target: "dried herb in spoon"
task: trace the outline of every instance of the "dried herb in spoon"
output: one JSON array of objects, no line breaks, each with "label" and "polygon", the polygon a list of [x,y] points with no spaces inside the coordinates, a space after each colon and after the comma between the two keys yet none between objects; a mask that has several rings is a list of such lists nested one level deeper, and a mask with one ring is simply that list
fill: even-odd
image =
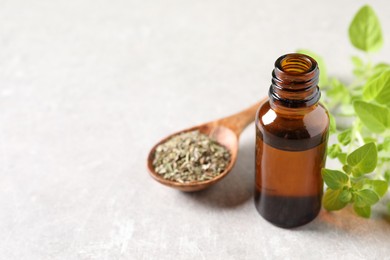
[{"label": "dried herb in spoon", "polygon": [[203,181],[212,179],[222,173],[231,161],[231,155],[228,149],[206,135],[202,134],[198,131],[193,131],[176,135],[158,146],[155,153],[153,164],[155,171],[165,179],[185,183]]}]

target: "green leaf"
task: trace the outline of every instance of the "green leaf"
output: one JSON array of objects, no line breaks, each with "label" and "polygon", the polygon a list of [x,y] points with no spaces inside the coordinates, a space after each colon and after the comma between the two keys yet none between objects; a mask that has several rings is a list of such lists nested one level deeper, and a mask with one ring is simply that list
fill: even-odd
[{"label": "green leaf", "polygon": [[364,62],[363,61],[360,57],[356,56],[352,56],[351,59],[353,64],[355,68],[362,68],[364,66]]},{"label": "green leaf", "polygon": [[341,144],[345,146],[346,145],[348,145],[351,141],[352,129],[347,129],[345,130],[339,134],[337,138],[338,138],[338,140]]},{"label": "green leaf", "polygon": [[324,181],[328,187],[334,190],[339,189],[345,186],[346,183],[348,183],[349,177],[344,173],[340,171],[327,169],[323,168],[321,172]]},{"label": "green leaf", "polygon": [[328,156],[331,158],[337,158],[338,156],[342,151],[339,145],[340,144],[334,144],[330,146],[328,146],[327,151]]},{"label": "green leaf", "polygon": [[384,63],[380,63],[374,66],[372,74],[369,80],[375,79],[374,78],[379,76],[385,71],[389,69],[390,69],[390,64]]},{"label": "green leaf", "polygon": [[362,101],[356,101],[353,103],[356,114],[367,128],[373,132],[378,133],[384,132],[388,126],[389,128],[390,122],[390,111],[388,108],[369,103]]},{"label": "green leaf", "polygon": [[351,201],[352,197],[352,193],[348,190],[346,189],[341,192],[339,197],[340,201],[347,203]]},{"label": "green leaf", "polygon": [[377,160],[377,152],[376,145],[373,143],[368,143],[360,147],[347,156],[347,161],[348,165],[352,167],[351,171],[355,177],[358,177],[366,173],[370,173],[371,172],[376,168]]},{"label": "green leaf", "polygon": [[352,194],[354,194],[355,205],[358,207],[364,207],[368,206],[373,205],[378,202],[380,198],[373,190],[368,189],[364,189],[362,190],[356,191]]},{"label": "green leaf", "polygon": [[350,174],[352,170],[352,167],[349,165],[345,165],[342,167],[343,171],[347,174]]},{"label": "green leaf", "polygon": [[337,190],[327,189],[324,195],[323,200],[323,205],[326,210],[331,211],[335,210],[339,210],[343,208],[347,205],[347,203],[340,200],[340,195],[342,191],[343,190]]},{"label": "green leaf", "polygon": [[364,99],[369,100],[375,99],[378,103],[387,105],[390,104],[390,69],[387,69],[379,76],[372,79],[367,82],[363,90],[363,95]]},{"label": "green leaf", "polygon": [[369,218],[371,214],[371,208],[370,206],[360,207],[356,206],[356,204],[354,204],[354,210],[357,214],[358,215],[365,218]]},{"label": "green leaf", "polygon": [[383,142],[382,145],[382,149],[386,151],[390,151],[390,137],[386,137]]},{"label": "green leaf", "polygon": [[366,179],[364,183],[364,188],[373,190],[379,197],[383,197],[386,193],[388,189],[388,184],[386,181],[382,180],[374,180]]},{"label": "green leaf", "polygon": [[346,162],[347,154],[345,153],[340,153],[337,158],[339,158],[337,159],[341,162],[339,163],[346,164]]},{"label": "green leaf", "polygon": [[320,71],[319,80],[319,86],[324,86],[328,85],[328,79],[327,70],[323,58],[317,54],[309,50],[304,49],[300,49],[296,51],[299,53],[305,54],[311,57],[315,60],[316,60]]},{"label": "green leaf", "polygon": [[346,86],[338,80],[336,79],[332,79],[330,83],[330,87],[326,92],[327,97],[329,97],[332,103],[337,103],[348,104],[350,101],[350,94]]},{"label": "green leaf", "polygon": [[356,68],[354,69],[353,70],[353,74],[358,77],[360,77],[364,76],[365,72],[365,69],[363,68]]},{"label": "green leaf", "polygon": [[349,37],[352,44],[357,48],[363,51],[370,52],[379,50],[383,44],[383,40],[380,22],[375,13],[373,9],[369,6],[365,5],[357,12],[352,21],[349,28]]},{"label": "green leaf", "polygon": [[377,77],[381,76],[383,72],[390,69],[390,64],[389,64],[382,62],[375,65],[374,68],[372,68],[370,77],[367,80],[367,82],[373,80]]},{"label": "green leaf", "polygon": [[387,170],[384,174],[384,177],[388,184],[390,184],[390,169],[388,172]]}]

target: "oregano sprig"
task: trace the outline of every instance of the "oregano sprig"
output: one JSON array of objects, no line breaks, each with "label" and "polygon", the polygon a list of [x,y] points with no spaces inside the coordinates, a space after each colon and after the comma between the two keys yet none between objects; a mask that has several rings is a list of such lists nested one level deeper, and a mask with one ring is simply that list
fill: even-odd
[{"label": "oregano sprig", "polygon": [[[357,56],[352,57],[354,80],[351,84],[346,84],[335,78],[329,78],[323,59],[311,51],[303,50],[298,51],[309,55],[317,60],[321,72],[320,85],[324,95],[322,100],[330,112],[331,123],[330,128],[330,135],[336,135],[338,142],[328,146],[328,157],[338,159],[342,165],[340,170],[322,169],[322,175],[327,188],[323,198],[323,207],[330,211],[339,210],[350,204],[358,215],[367,218],[371,216],[371,207],[379,201],[386,194],[390,181],[390,65],[386,63],[373,64],[370,57],[371,53],[379,50],[383,45],[383,37],[379,20],[371,6],[365,5],[355,15],[349,27],[349,37],[351,44],[364,54],[364,58]],[[388,208],[390,213],[390,202]]]}]

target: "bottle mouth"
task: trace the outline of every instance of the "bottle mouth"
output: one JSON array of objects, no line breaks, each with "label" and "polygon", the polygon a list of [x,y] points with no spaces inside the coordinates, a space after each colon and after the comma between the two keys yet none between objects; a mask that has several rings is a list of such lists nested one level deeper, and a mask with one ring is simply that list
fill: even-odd
[{"label": "bottle mouth", "polygon": [[290,53],[292,54],[287,54],[282,56],[277,59],[275,63],[275,67],[282,72],[292,75],[296,76],[301,75],[305,75],[309,74],[314,71],[317,67],[317,62],[309,56],[302,54],[294,53]]},{"label": "bottle mouth", "polygon": [[284,106],[289,107],[307,107],[317,103],[320,97],[320,94],[318,86],[319,75],[319,71],[317,63],[314,59],[306,55],[297,53],[293,53],[280,56],[275,63],[275,67],[272,73],[272,83],[270,89],[269,95],[275,102],[277,101]]}]

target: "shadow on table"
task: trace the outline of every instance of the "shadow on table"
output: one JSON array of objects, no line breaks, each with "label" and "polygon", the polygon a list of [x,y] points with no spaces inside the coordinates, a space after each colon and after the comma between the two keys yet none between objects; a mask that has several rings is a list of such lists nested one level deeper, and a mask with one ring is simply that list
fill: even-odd
[{"label": "shadow on table", "polygon": [[334,234],[343,233],[347,233],[353,235],[354,237],[365,236],[369,231],[370,235],[380,234],[388,236],[390,229],[390,216],[383,207],[375,207],[373,210],[373,215],[369,220],[358,216],[354,212],[352,207],[349,206],[339,211],[329,212],[323,209],[322,209],[319,215],[315,220],[308,224],[294,229],[293,230],[307,232],[336,233]]},{"label": "shadow on table", "polygon": [[[222,180],[211,187],[205,190],[192,193],[181,193],[185,196],[188,196],[195,201],[205,206],[223,208],[233,208],[245,203],[249,200],[253,199],[254,183],[254,172],[255,168],[254,161],[255,143],[247,140],[241,144],[236,164],[231,173]],[[353,235],[360,235],[364,236],[368,230],[373,234],[390,234],[390,216],[384,207],[375,207],[373,210],[373,216],[369,219],[365,219],[357,216],[353,211],[352,207],[348,207],[342,210],[334,212],[328,212],[323,209],[320,212],[318,217],[313,221],[303,226],[297,228],[291,229],[300,232],[342,233],[349,233]]]},{"label": "shadow on table", "polygon": [[254,177],[254,152],[255,146],[254,142],[247,141],[247,142],[241,144],[236,163],[232,171],[222,180],[211,187],[205,190],[192,193],[183,193],[185,196],[189,196],[200,203],[204,204],[205,206],[218,207],[234,207],[244,203],[253,197]]}]

